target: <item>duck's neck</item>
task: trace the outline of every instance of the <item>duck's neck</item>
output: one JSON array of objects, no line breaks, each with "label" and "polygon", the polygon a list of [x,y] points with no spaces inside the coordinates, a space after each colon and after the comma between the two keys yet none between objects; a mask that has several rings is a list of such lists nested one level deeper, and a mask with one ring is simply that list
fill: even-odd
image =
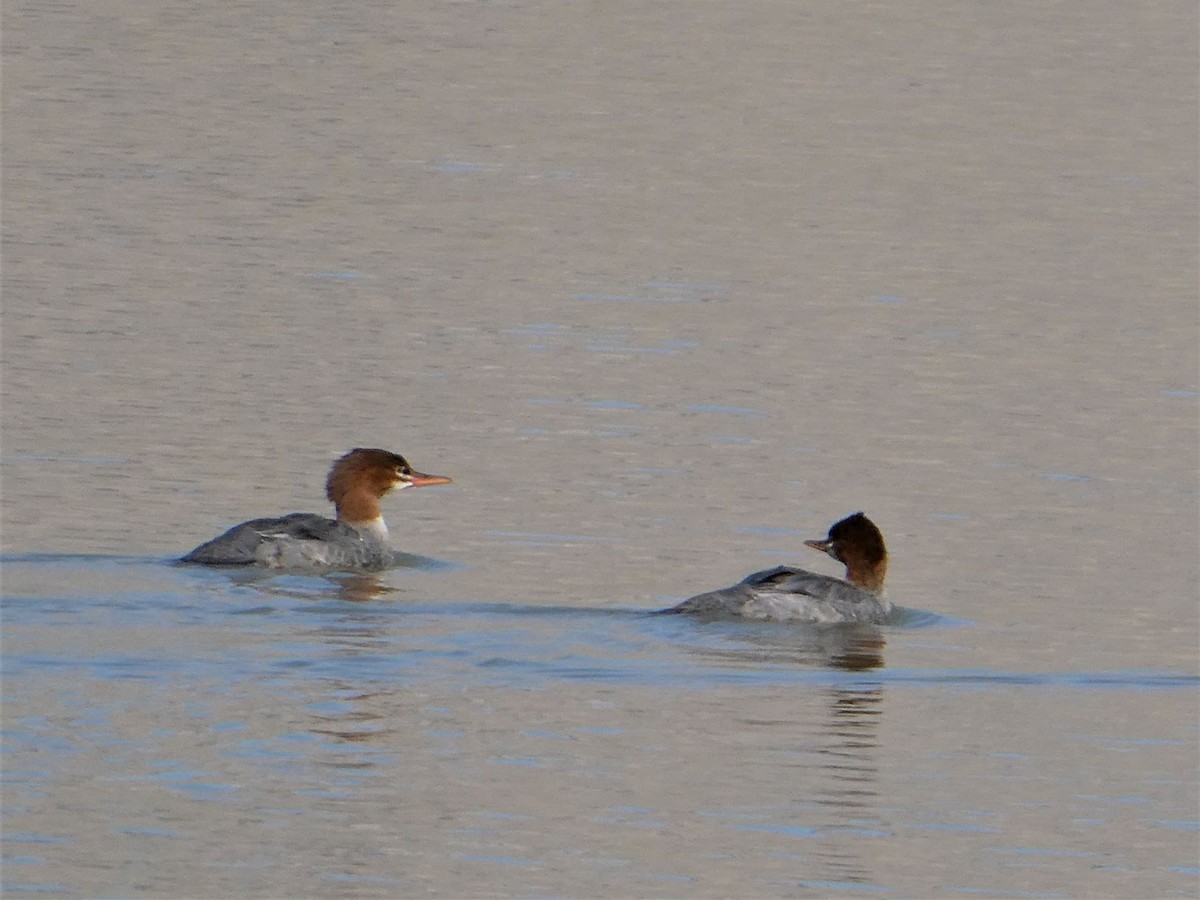
[{"label": "duck's neck", "polygon": [[388,538],[388,531],[377,497],[367,492],[349,492],[337,501],[336,506],[337,520],[354,528],[365,536],[370,536],[378,540],[386,542]]},{"label": "duck's neck", "polygon": [[348,523],[358,531],[365,537],[369,537],[382,543],[388,543],[389,533],[384,519],[381,516],[373,520],[366,522],[358,522]]},{"label": "duck's neck", "polygon": [[846,568],[846,580],[865,590],[878,594],[883,592],[887,569],[887,558],[872,564],[861,558],[852,557],[845,560]]}]

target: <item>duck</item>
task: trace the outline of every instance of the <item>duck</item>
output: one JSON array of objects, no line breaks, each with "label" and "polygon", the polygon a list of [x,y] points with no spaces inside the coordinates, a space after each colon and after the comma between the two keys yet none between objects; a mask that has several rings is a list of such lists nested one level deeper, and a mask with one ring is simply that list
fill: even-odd
[{"label": "duck", "polygon": [[891,616],[893,607],[884,590],[888,564],[888,556],[882,532],[861,510],[832,524],[825,539],[804,541],[805,546],[825,553],[846,567],[845,579],[788,566],[781,566],[753,573],[735,585],[695,596],[659,613],[689,615],[705,619],[739,618],[752,620],[817,624],[857,623],[885,624]]},{"label": "duck", "polygon": [[326,480],[326,496],[336,509],[333,520],[317,513],[292,513],[279,517],[253,519],[239,524],[188,552],[179,562],[212,566],[257,566],[273,569],[368,571],[386,568],[394,563],[395,555],[380,505],[381,499],[393,490],[451,484],[449,477],[418,472],[399,454],[379,448],[354,448],[333,462]]}]

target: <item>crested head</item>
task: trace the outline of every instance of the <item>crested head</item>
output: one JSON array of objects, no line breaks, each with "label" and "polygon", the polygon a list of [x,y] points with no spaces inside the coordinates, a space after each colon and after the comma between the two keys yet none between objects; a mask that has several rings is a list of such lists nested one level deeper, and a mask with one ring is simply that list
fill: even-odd
[{"label": "crested head", "polygon": [[337,460],[330,469],[326,484],[327,498],[336,505],[338,519],[352,524],[377,523],[371,527],[384,530],[378,500],[393,489],[436,485],[451,483],[449,478],[416,472],[401,455],[382,449],[355,448]]},{"label": "crested head", "polygon": [[363,491],[378,498],[399,485],[411,480],[412,468],[401,455],[380,449],[355,448],[335,461],[329,472],[326,484],[327,499],[338,505],[349,493]]},{"label": "crested head", "polygon": [[882,591],[887,569],[887,552],[881,532],[862,512],[857,512],[837,522],[830,527],[827,538],[822,541],[805,541],[806,545],[826,553],[846,566],[847,580],[863,588],[877,593]]},{"label": "crested head", "polygon": [[883,537],[877,526],[861,512],[856,512],[831,526],[828,535],[828,541],[835,546],[842,548],[849,546],[853,547],[869,565],[874,565],[886,560],[887,554]]}]

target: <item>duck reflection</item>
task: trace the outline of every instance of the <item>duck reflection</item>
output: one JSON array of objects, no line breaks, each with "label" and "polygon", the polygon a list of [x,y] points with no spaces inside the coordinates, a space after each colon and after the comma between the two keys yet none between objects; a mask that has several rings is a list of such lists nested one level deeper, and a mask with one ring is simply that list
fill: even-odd
[{"label": "duck reflection", "polygon": [[368,573],[338,573],[282,576],[269,570],[244,570],[230,573],[230,580],[240,586],[252,587],[266,595],[296,599],[336,599],[353,602],[363,602],[373,600],[387,594],[399,592],[400,589],[386,583],[380,574]]},{"label": "duck reflection", "polygon": [[875,884],[863,839],[885,835],[878,809],[878,775],[879,731],[883,710],[882,685],[876,684],[829,688],[826,693],[829,716],[822,731],[813,736],[822,744],[818,751],[821,762],[812,800],[820,811],[813,822],[818,831],[812,855],[825,863],[826,871],[821,880],[837,884],[858,885]]},{"label": "duck reflection", "polygon": [[386,594],[399,592],[398,588],[385,584],[378,575],[370,574],[344,574],[337,576],[329,576],[327,580],[337,586],[337,593],[338,599],[353,602],[365,602],[376,599]]},{"label": "duck reflection", "polygon": [[[342,684],[332,687],[338,698],[335,709],[313,712],[309,732],[347,744],[368,744],[387,739],[397,731],[384,724],[392,718],[371,710],[376,707],[386,709],[391,699],[389,692],[355,690],[350,684]],[[370,757],[349,759],[339,758],[328,763],[337,767],[368,768],[379,761]]]},{"label": "duck reflection", "polygon": [[[826,628],[780,628],[776,626],[741,626],[720,634],[722,645],[693,647],[691,651],[723,666],[759,670],[769,667],[800,667],[816,670],[815,694],[805,694],[803,708],[824,715],[800,715],[794,722],[742,720],[743,728],[769,728],[780,733],[785,744],[779,748],[799,771],[786,780],[795,787],[795,799],[786,803],[785,823],[777,822],[777,811],[760,827],[789,829],[806,834],[806,856],[822,862],[804,880],[853,889],[875,885],[864,839],[885,835],[878,809],[879,732],[884,709],[882,680],[859,674],[838,676],[834,673],[867,673],[883,667],[884,634],[875,626],[838,626]],[[821,678],[820,669],[828,670],[829,675]]]},{"label": "duck reflection", "polygon": [[865,625],[855,625],[811,628],[805,627],[780,627],[776,624],[746,624],[736,623],[720,634],[724,640],[721,646],[702,645],[690,647],[689,651],[725,666],[759,670],[765,665],[784,665],[841,669],[849,671],[867,671],[882,667],[885,639],[877,627]]}]

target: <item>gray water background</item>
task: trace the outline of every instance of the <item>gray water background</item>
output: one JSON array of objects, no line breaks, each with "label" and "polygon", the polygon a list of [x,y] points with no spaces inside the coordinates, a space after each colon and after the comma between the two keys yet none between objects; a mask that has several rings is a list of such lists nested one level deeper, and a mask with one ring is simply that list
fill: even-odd
[{"label": "gray water background", "polygon": [[[1198,301],[1196,11],[1189,3],[846,4],[674,2],[560,3],[16,3],[3,8],[2,367],[3,887],[11,896],[1196,896],[1198,889]],[[389,447],[456,484],[390,497],[384,511],[411,564],[376,578],[245,577],[173,567],[168,560],[245,517],[327,508],[320,489],[330,459],[358,445]],[[881,524],[892,552],[889,593],[908,612],[883,631],[827,631],[653,619],[644,612],[782,561],[837,571],[800,545],[857,508]]]}]

